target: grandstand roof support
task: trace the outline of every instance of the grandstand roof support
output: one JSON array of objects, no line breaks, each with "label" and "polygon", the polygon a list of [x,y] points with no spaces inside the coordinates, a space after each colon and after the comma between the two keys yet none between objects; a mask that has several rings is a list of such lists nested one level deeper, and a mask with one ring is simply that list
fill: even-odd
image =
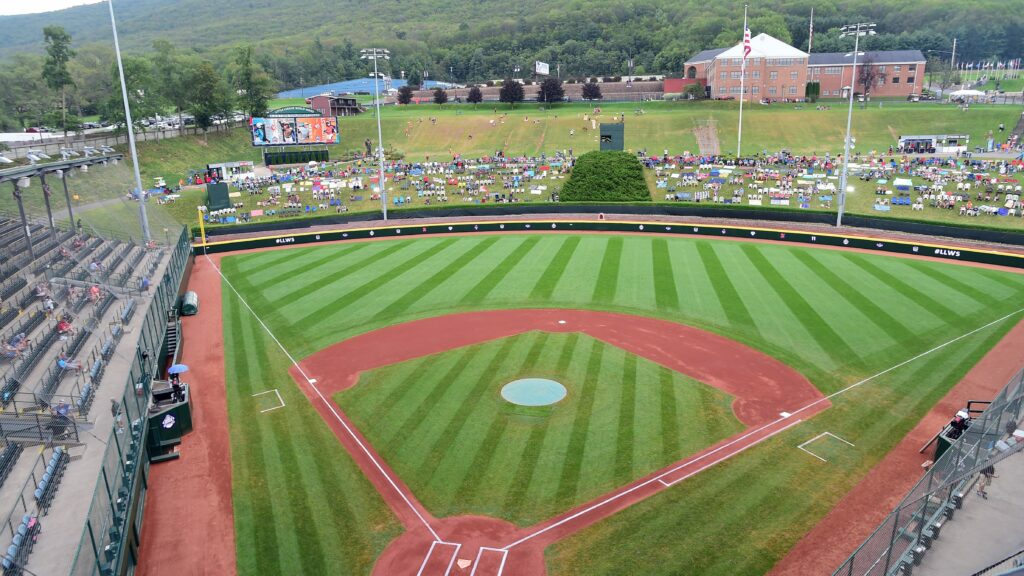
[{"label": "grandstand roof support", "polygon": [[68,171],[64,170],[60,170],[59,172],[64,190],[69,217],[69,225],[75,230],[75,222],[72,210],[72,204],[68,187],[67,180]]},{"label": "grandstand roof support", "polygon": [[50,186],[46,182],[45,177],[45,173],[41,173],[39,177],[42,185],[42,191],[47,212],[47,217],[51,232],[51,236],[54,241],[56,241],[58,237],[50,201],[50,197],[52,193]]},{"label": "grandstand roof support", "polygon": [[22,198],[22,191],[17,180],[13,180],[12,182],[14,189],[13,195],[18,205],[22,226],[30,257],[30,261],[34,261],[36,259],[31,240],[31,232],[27,220]]}]

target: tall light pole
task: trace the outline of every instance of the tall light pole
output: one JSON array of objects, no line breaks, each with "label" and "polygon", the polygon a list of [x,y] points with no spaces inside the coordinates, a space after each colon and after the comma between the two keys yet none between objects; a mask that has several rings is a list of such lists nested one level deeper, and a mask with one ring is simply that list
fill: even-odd
[{"label": "tall light pole", "polygon": [[837,228],[842,225],[842,218],[845,206],[848,178],[848,168],[850,156],[851,144],[852,110],[853,112],[854,91],[856,83],[856,70],[859,45],[859,37],[874,34],[875,23],[858,23],[841,27],[841,36],[855,36],[855,42],[853,57],[853,63],[849,96],[848,114],[844,146],[843,162],[840,180],[840,189],[836,224]]},{"label": "tall light pole", "polygon": [[387,199],[385,185],[384,152],[382,137],[380,102],[381,97],[378,86],[379,75],[377,62],[379,58],[387,60],[390,58],[390,53],[387,49],[372,48],[361,50],[361,59],[366,59],[373,60],[374,69],[375,98],[378,133],[379,184],[380,188],[383,220],[387,222]]},{"label": "tall light pole", "polygon": [[115,49],[115,54],[118,67],[124,109],[135,180],[138,192],[139,211],[143,240],[147,244],[151,238],[145,203],[144,191],[142,186],[132,118],[127,93],[127,88],[121,56],[113,8],[113,0],[108,0],[108,4],[113,34]]}]

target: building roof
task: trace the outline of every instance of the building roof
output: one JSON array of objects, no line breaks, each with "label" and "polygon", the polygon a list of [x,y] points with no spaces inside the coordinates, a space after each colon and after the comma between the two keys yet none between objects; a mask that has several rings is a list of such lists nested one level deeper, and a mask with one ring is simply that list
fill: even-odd
[{"label": "building roof", "polygon": [[[899,50],[895,51],[867,51],[862,57],[858,57],[858,62],[869,60],[876,64],[924,63],[926,59],[920,50]],[[810,54],[808,66],[833,66],[852,65],[853,58],[851,53],[835,52],[837,53],[820,53]]]},{"label": "building roof", "polygon": [[716,48],[702,51],[686,61],[685,64],[691,64],[710,61],[712,60],[721,53],[727,50],[726,48]]},{"label": "building roof", "polygon": [[[751,52],[750,57],[757,58],[807,58],[808,54],[765,33],[761,33],[751,39]],[[714,59],[739,59],[743,57],[744,48],[741,42],[717,55]]]}]

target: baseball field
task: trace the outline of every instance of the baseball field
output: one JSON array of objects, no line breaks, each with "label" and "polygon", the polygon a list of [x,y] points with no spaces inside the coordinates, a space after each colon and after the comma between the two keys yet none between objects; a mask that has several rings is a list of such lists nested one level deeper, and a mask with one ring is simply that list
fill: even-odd
[{"label": "baseball field", "polygon": [[[510,233],[352,242],[197,258],[197,273],[220,302],[204,302],[208,333],[194,338],[213,342],[223,329],[223,351],[210,351],[226,387],[235,562],[239,574],[737,574],[765,574],[848,493],[1019,320],[1024,277],[1006,271],[858,252],[745,241],[606,234]],[[567,395],[549,406],[519,406],[502,397],[505,383],[536,376],[560,382]]]}]

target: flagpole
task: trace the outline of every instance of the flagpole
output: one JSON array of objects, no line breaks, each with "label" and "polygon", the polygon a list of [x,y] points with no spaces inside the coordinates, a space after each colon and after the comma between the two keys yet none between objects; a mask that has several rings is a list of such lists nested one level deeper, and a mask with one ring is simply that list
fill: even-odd
[{"label": "flagpole", "polygon": [[[745,76],[746,54],[744,51],[741,63],[741,84],[740,99],[739,114],[738,137],[737,149],[736,156],[738,160],[741,156],[742,130],[743,106],[745,95]],[[745,46],[747,31],[747,5],[744,6],[743,40],[745,51]]]},{"label": "flagpole", "polygon": [[813,15],[814,9],[812,5],[810,13],[809,35],[808,44],[808,54],[810,54],[812,50],[813,44]]}]

